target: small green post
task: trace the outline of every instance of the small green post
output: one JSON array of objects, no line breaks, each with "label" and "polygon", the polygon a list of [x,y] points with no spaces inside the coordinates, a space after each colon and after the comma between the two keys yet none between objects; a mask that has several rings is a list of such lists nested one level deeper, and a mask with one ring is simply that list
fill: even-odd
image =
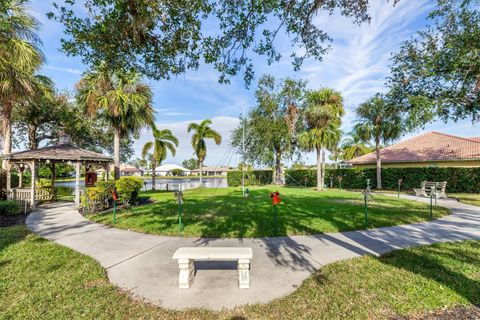
[{"label": "small green post", "polygon": [[182,216],[183,206],[182,208],[183,202],[183,192],[180,190],[179,190],[174,193],[178,207],[178,218],[179,230],[182,231],[183,231],[184,227],[182,220]]},{"label": "small green post", "polygon": [[178,207],[178,215],[179,227],[180,231],[183,231],[184,228],[182,220],[182,204],[179,204]]},{"label": "small green post", "polygon": [[401,185],[403,181],[403,179],[399,179],[398,182],[398,186],[397,195],[399,199],[400,197],[400,193]]},{"label": "small green post", "polygon": [[430,217],[429,217],[431,221],[433,218],[433,201],[432,196],[433,198],[433,194],[431,191],[430,198]]},{"label": "small green post", "polygon": [[116,224],[116,201],[114,201],[113,206],[114,204],[113,211],[113,223]]},{"label": "small green post", "polygon": [[277,234],[278,229],[277,224],[277,205],[273,205],[274,219],[274,232],[276,236]]},{"label": "small green post", "polygon": [[365,217],[365,226],[368,227],[368,208],[367,199],[367,195],[365,192],[364,197],[364,201]]},{"label": "small green post", "polygon": [[438,186],[438,182],[436,182],[435,185],[435,194],[434,192],[435,198],[435,206],[437,206],[437,194]]}]

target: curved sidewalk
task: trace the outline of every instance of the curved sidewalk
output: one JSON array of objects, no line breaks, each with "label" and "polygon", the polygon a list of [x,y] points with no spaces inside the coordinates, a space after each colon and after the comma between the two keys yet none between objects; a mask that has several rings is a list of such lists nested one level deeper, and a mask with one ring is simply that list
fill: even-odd
[{"label": "curved sidewalk", "polygon": [[[441,242],[480,239],[480,208],[450,200],[438,201],[438,205],[452,209],[452,215],[430,222],[358,231],[317,235],[268,238],[220,239],[167,237],[145,234],[112,228],[91,222],[82,217],[73,207],[72,203],[56,203],[43,206],[27,218],[27,227],[38,235],[95,258],[106,269],[111,282],[137,297],[166,308],[179,309],[202,307],[213,309],[232,308],[238,305],[257,302],[264,303],[292,292],[312,273],[323,265],[337,261],[367,254],[379,255],[392,250],[413,246]],[[197,273],[191,289],[179,289],[177,284],[178,270],[177,262],[171,258],[175,250],[182,246],[248,246],[253,248],[254,255],[251,267],[251,289],[237,289],[236,263],[196,263]],[[414,197],[403,196],[413,200],[428,201]]]}]

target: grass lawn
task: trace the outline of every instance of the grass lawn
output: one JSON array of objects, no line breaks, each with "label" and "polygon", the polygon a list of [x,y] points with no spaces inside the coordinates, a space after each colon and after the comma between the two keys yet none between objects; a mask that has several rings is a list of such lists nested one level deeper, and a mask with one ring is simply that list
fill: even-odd
[{"label": "grass lawn", "polygon": [[[191,190],[184,192],[183,221],[186,229],[180,233],[178,226],[178,209],[172,192],[145,193],[154,203],[117,212],[117,228],[128,229],[155,234],[203,237],[254,237],[309,234],[365,229],[363,195],[359,192],[352,192],[340,190],[331,190],[320,193],[311,189],[304,189],[269,186],[250,188],[250,197],[243,200],[240,188],[210,189],[205,188]],[[421,203],[375,194],[369,204],[369,221],[368,228],[405,224],[428,220],[429,216],[429,206]],[[275,233],[274,220],[269,192],[279,190],[282,202],[279,206],[277,233]],[[103,214],[89,215],[90,220],[111,225],[113,222],[113,212]],[[436,207],[433,214],[435,218],[449,213],[448,209]]]},{"label": "grass lawn", "polygon": [[275,300],[269,304],[240,307],[233,310],[218,312],[197,309],[183,312],[170,311],[133,300],[108,282],[105,272],[97,262],[90,258],[31,234],[22,226],[0,228],[0,319],[299,319],[353,319],[384,318],[394,314],[409,314],[459,305],[480,304],[480,241],[470,241],[427,246],[393,252],[381,258],[367,256],[328,265],[306,280],[297,291],[286,297]]},{"label": "grass lawn", "polygon": [[480,206],[480,194],[476,194],[458,193],[447,193],[448,197],[452,197],[457,199],[461,202],[468,204],[479,206]]}]

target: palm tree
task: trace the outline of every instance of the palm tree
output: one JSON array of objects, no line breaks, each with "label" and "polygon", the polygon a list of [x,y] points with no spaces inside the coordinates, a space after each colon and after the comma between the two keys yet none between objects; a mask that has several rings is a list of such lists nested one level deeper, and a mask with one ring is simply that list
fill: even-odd
[{"label": "palm tree", "polygon": [[307,151],[316,151],[317,159],[317,191],[323,190],[324,184],[325,160],[325,149],[332,149],[334,145],[338,143],[341,135],[340,127],[341,123],[341,118],[344,114],[343,100],[341,94],[333,89],[325,88],[316,91],[312,91],[306,94],[306,107],[304,111],[306,126],[306,131],[299,135],[299,144]]},{"label": "palm tree", "polygon": [[167,156],[167,151],[169,151],[174,157],[176,153],[176,147],[178,147],[178,139],[174,136],[170,130],[166,129],[162,130],[158,130],[155,126],[152,126],[154,140],[146,143],[143,147],[142,152],[142,158],[145,159],[153,147],[153,152],[151,156],[152,178],[152,190],[155,190],[155,184],[156,174],[155,170],[156,166],[161,164],[165,160]]},{"label": "palm tree", "polygon": [[44,61],[44,56],[38,47],[40,41],[36,34],[39,27],[38,21],[28,13],[25,5],[25,1],[19,0],[10,0],[0,6],[0,14],[2,18],[0,32],[0,98],[2,129],[3,147],[3,153],[7,154],[11,152],[11,122],[12,112],[15,105],[34,93],[36,89],[35,73],[41,66]]},{"label": "palm tree", "polygon": [[356,111],[356,115],[357,117],[354,129],[362,140],[366,142],[373,140],[375,144],[376,160],[376,167],[377,189],[382,189],[381,172],[381,156],[380,152],[381,148],[381,143],[387,143],[396,139],[400,138],[403,132],[402,119],[398,111],[395,107],[386,100],[384,96],[380,94],[376,94],[376,95],[358,107]]},{"label": "palm tree", "polygon": [[206,143],[205,139],[213,139],[216,145],[220,145],[222,140],[221,135],[217,132],[210,128],[211,123],[212,124],[211,120],[207,119],[199,123],[190,123],[187,130],[189,132],[193,130],[194,131],[191,142],[194,152],[197,157],[199,165],[200,175],[200,184],[202,183],[202,179],[203,163],[205,159],[207,151]]},{"label": "palm tree", "polygon": [[350,160],[357,157],[367,154],[373,151],[374,149],[368,142],[364,142],[358,135],[356,132],[353,131],[348,133],[348,137],[343,140],[341,146],[341,158],[344,160]]},{"label": "palm tree", "polygon": [[120,175],[119,169],[120,159],[120,139],[131,134],[138,135],[141,129],[147,126],[152,126],[154,122],[154,111],[152,105],[152,92],[148,85],[142,83],[138,73],[134,71],[115,70],[114,72],[102,65],[85,74],[81,81],[77,85],[77,100],[84,108],[88,115],[103,117],[109,123],[114,132],[114,176],[116,180]]}]

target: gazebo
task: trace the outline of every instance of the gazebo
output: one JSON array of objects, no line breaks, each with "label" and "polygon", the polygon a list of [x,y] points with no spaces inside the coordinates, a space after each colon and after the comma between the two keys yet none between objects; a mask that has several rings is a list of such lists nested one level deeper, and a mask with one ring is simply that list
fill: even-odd
[{"label": "gazebo", "polygon": [[[86,167],[87,173],[91,166],[95,165],[104,167],[106,171],[105,178],[107,181],[109,166],[112,161],[112,158],[99,153],[83,149],[73,145],[69,137],[64,135],[57,145],[44,147],[38,149],[11,153],[2,156],[7,175],[6,187],[7,199],[21,200],[26,201],[30,204],[30,209],[35,209],[39,195],[36,191],[36,169],[38,165],[43,164],[49,165],[52,171],[52,191],[54,187],[55,173],[55,163],[64,163],[69,164],[75,167],[75,203],[78,209],[80,206],[80,173],[82,164]],[[11,189],[11,170],[17,168],[19,175],[19,184],[17,189]],[[23,172],[28,166],[31,173],[31,184],[30,189],[23,187]]]}]

